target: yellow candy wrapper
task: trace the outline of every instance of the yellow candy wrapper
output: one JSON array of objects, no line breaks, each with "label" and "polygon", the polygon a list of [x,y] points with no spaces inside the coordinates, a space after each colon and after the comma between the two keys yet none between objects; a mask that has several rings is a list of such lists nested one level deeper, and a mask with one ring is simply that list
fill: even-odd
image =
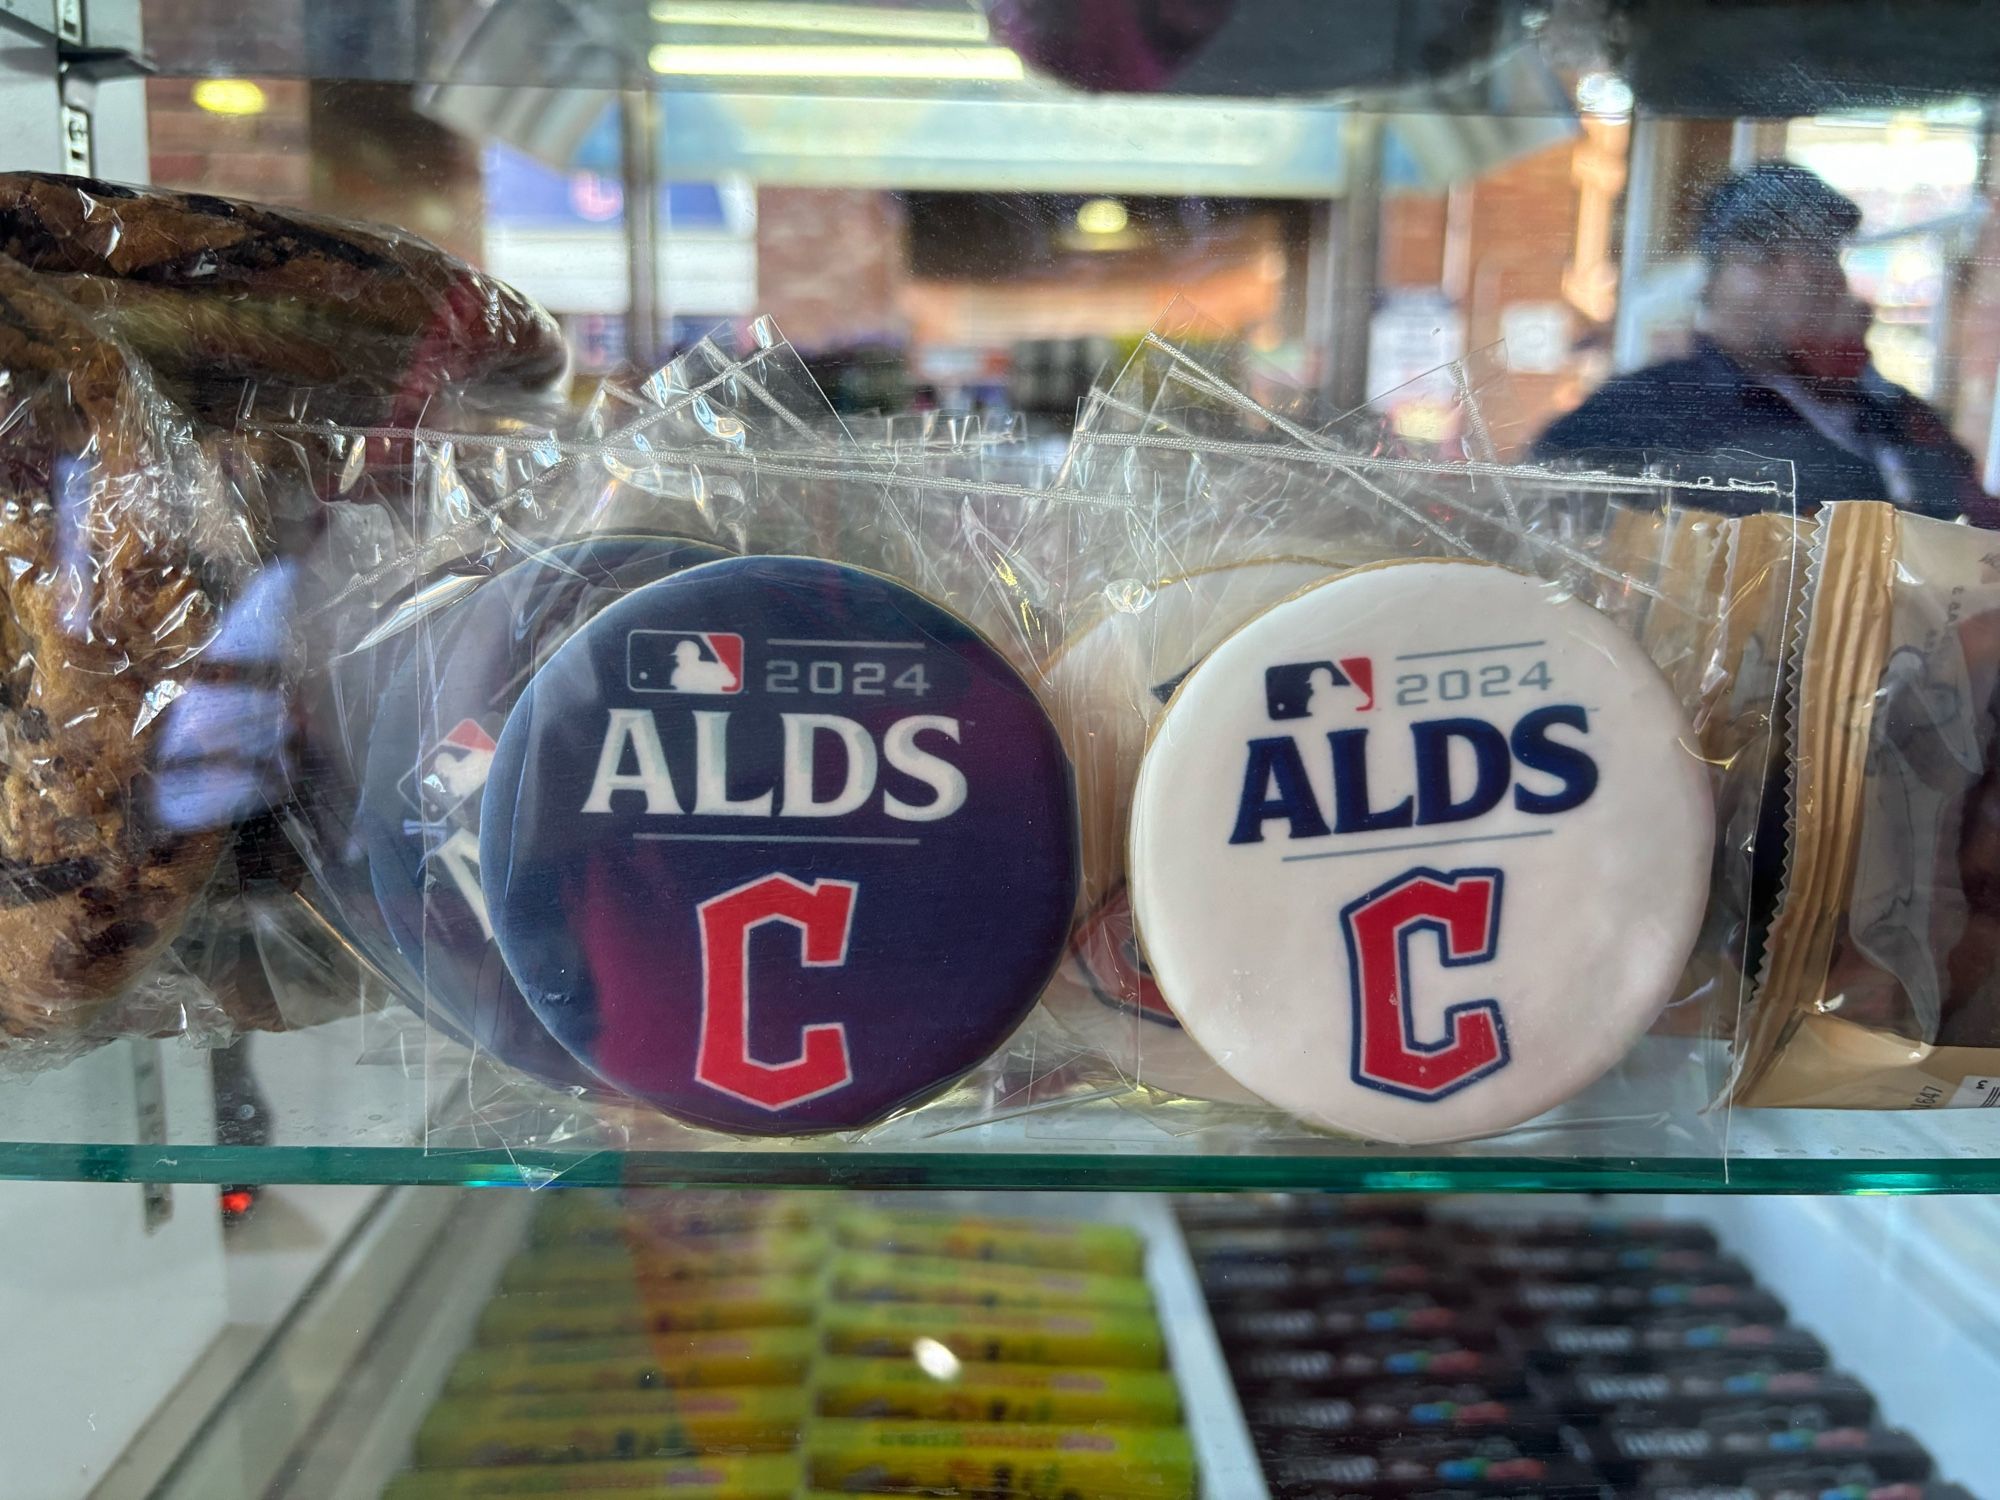
[{"label": "yellow candy wrapper", "polygon": [[[731,1335],[698,1335],[694,1338],[730,1339],[743,1344],[742,1350],[677,1356],[655,1353],[649,1340],[561,1340],[538,1345],[502,1345],[472,1350],[462,1357],[447,1379],[447,1395],[512,1395],[669,1390],[715,1387],[776,1386],[802,1381],[817,1343],[807,1330],[756,1331],[737,1340]],[[523,1360],[522,1353],[558,1351],[592,1350],[596,1357]],[[672,1336],[658,1342],[674,1343]]]},{"label": "yellow candy wrapper", "polygon": [[1145,1310],[1152,1306],[1152,1291],[1143,1279],[988,1262],[972,1263],[940,1257],[849,1252],[836,1259],[831,1286],[835,1297],[852,1300],[921,1302],[986,1307],[1109,1309]]},{"label": "yellow candy wrapper", "polygon": [[817,1410],[822,1417],[970,1422],[1095,1423],[1135,1427],[1174,1426],[1181,1421],[1181,1404],[1176,1384],[1171,1375],[1131,1370],[966,1362],[947,1378],[941,1379],[911,1359],[853,1359],[828,1357],[817,1364],[813,1381]]},{"label": "yellow candy wrapper", "polygon": [[810,1322],[818,1291],[816,1277],[753,1277],[740,1279],[645,1287],[567,1288],[541,1292],[506,1294],[493,1300],[481,1315],[476,1339],[483,1344],[528,1340],[613,1337],[742,1328],[797,1326]]},{"label": "yellow candy wrapper", "polygon": [[796,1424],[804,1413],[805,1393],[795,1386],[764,1386],[491,1395],[447,1396],[434,1405],[426,1418],[426,1428],[435,1422],[445,1429],[503,1428],[515,1423],[544,1420],[636,1416],[680,1417],[693,1421],[719,1421],[727,1418],[760,1419]]},{"label": "yellow candy wrapper", "polygon": [[528,1291],[575,1286],[633,1284],[813,1272],[824,1265],[828,1257],[828,1240],[814,1231],[763,1233],[712,1236],[658,1247],[611,1245],[563,1246],[518,1256],[503,1272],[502,1287],[506,1292]]},{"label": "yellow candy wrapper", "polygon": [[1031,1425],[818,1421],[807,1430],[806,1455],[811,1483],[841,1492],[859,1489],[1005,1495],[1023,1500],[1085,1500],[1099,1496],[1130,1500],[1195,1500],[1195,1463],[1190,1439],[1179,1431]]},{"label": "yellow candy wrapper", "polygon": [[1166,1347],[1158,1323],[1149,1312],[1043,1312],[961,1308],[928,1304],[836,1304],[824,1309],[819,1322],[826,1349],[837,1354],[882,1358],[906,1357],[917,1339],[936,1341],[961,1360],[1151,1369],[1163,1367]]},{"label": "yellow candy wrapper", "polygon": [[597,1460],[680,1457],[709,1453],[746,1453],[787,1450],[796,1442],[805,1399],[802,1392],[775,1389],[762,1408],[707,1414],[675,1412],[529,1417],[490,1420],[480,1411],[488,1402],[443,1402],[427,1416],[413,1445],[417,1464],[426,1468],[476,1467],[490,1465],[576,1463]]},{"label": "yellow candy wrapper", "polygon": [[382,1500],[487,1500],[501,1496],[562,1495],[567,1500],[612,1496],[619,1500],[773,1500],[791,1500],[802,1481],[801,1460],[795,1454],[703,1458],[680,1461],[630,1461],[473,1469],[446,1469],[398,1476],[384,1489]]},{"label": "yellow candy wrapper", "polygon": [[1084,1222],[989,1218],[948,1213],[861,1210],[839,1214],[834,1230],[841,1243],[849,1248],[936,1257],[948,1257],[1098,1272],[1113,1275],[1138,1275],[1143,1266],[1144,1244],[1137,1232],[1125,1226]]}]

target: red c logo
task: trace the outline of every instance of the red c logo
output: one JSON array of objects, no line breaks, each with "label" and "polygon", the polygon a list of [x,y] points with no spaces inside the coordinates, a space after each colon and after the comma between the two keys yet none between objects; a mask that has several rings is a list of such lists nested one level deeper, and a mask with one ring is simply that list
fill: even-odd
[{"label": "red c logo", "polygon": [[1435,931],[1445,967],[1473,966],[1491,961],[1497,948],[1503,875],[1498,869],[1472,869],[1446,873],[1420,868],[1405,873],[1346,906],[1341,913],[1353,1000],[1352,1077],[1360,1085],[1423,1102],[1442,1098],[1505,1066],[1510,1056],[1498,999],[1486,998],[1450,1005],[1444,1012],[1444,1037],[1438,1041],[1424,1042],[1417,1035],[1408,948],[1410,937],[1423,930]]},{"label": "red c logo", "polygon": [[829,1093],[853,1081],[844,1023],[819,1023],[803,1028],[801,1054],[791,1062],[767,1063],[749,1056],[749,934],[757,927],[773,920],[799,928],[804,967],[838,967],[845,964],[858,883],[824,878],[810,886],[781,873],[752,881],[699,903],[703,975],[702,1014],[695,1078],[714,1090],[774,1112]]}]

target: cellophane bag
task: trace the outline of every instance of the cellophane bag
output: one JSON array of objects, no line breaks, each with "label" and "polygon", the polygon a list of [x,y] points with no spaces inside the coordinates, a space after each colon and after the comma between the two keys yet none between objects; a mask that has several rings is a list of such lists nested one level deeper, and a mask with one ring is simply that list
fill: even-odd
[{"label": "cellophane bag", "polygon": [[[494,941],[493,872],[482,868],[475,807],[491,803],[481,783],[527,676],[538,677],[585,623],[651,585],[730,556],[823,560],[904,586],[944,608],[1004,660],[1024,703],[1034,703],[1031,666],[1052,637],[1050,510],[1068,503],[1044,486],[1045,466],[1007,432],[976,420],[939,424],[898,421],[895,440],[871,446],[878,428],[861,422],[862,442],[815,449],[794,430],[772,436],[767,450],[653,446],[654,478],[640,529],[564,533],[439,610],[415,634],[389,685],[367,694],[375,705],[355,818],[374,900],[346,903],[380,927],[372,946],[394,953],[392,984],[444,1039],[427,1047],[428,1141],[433,1147],[663,1147],[715,1138],[713,1133],[621,1097],[553,1036],[516,984]],[[927,1115],[974,1122],[1002,1112],[1008,1038],[999,1035],[963,1077],[942,1080],[934,1103],[835,1134],[927,1133]],[[865,692],[907,692],[916,708],[932,687],[895,661]],[[806,708],[827,688],[816,669],[777,685]],[[541,816],[539,781],[524,783],[516,819]],[[1050,856],[1065,860],[1072,829],[1047,829]],[[715,495],[736,496],[732,524],[716,526]],[[659,995],[657,1004],[684,1007],[693,997]],[[678,920],[664,888],[662,920]],[[1032,1026],[1032,990],[1019,1009]]]},{"label": "cellophane bag", "polygon": [[[470,402],[441,406],[459,425],[400,429],[351,429],[294,412],[251,429],[261,438],[311,437],[299,467],[332,454],[342,502],[324,505],[314,545],[301,561],[296,697],[300,727],[276,813],[288,859],[275,855],[258,936],[276,1008],[293,1023],[361,1010],[367,1018],[363,1055],[441,1076],[477,1072],[495,1044],[494,1020],[473,1001],[443,1000],[450,977],[427,973],[424,925],[435,908],[422,890],[391,919],[361,826],[363,799],[386,711],[405,732],[441,689],[441,667],[473,599],[504,578],[535,575],[551,583],[554,600],[517,618],[504,609],[485,619],[484,628],[535,629],[553,649],[562,610],[587,614],[617,556],[669,543],[721,557],[743,550],[758,512],[797,510],[783,503],[753,503],[756,477],[729,459],[760,439],[837,444],[841,430],[788,343],[761,321],[739,342],[705,340],[640,382],[605,382],[573,417],[541,426],[515,409],[482,421]],[[479,920],[475,863],[457,863],[459,844],[428,870],[457,903],[448,920]]]},{"label": "cellophane bag", "polygon": [[[51,880],[71,888],[22,903],[23,945],[10,965],[25,993],[15,1057],[59,1057],[112,1036],[181,1036],[208,1044],[287,1023],[256,958],[257,896],[282,841],[270,836],[270,810],[284,783],[305,560],[341,499],[343,473],[312,432],[252,431],[253,410],[404,430],[443,403],[490,411],[547,411],[568,361],[556,322],[531,301],[407,232],[231,200],[52,174],[0,173],[0,247],[18,338],[3,356],[19,496],[46,495],[19,515],[15,575],[24,622],[37,616],[32,594],[58,585],[72,595],[63,629],[79,631],[67,652],[15,640],[24,692],[68,655],[71,703],[39,784],[12,801],[12,853],[26,859],[53,834],[78,846]],[[81,738],[122,729],[117,748],[87,755]],[[85,822],[119,845],[86,853]],[[80,921],[59,914],[87,902]]]},{"label": "cellophane bag", "polygon": [[1735,1098],[1749,1105],[1879,1109],[1990,1108],[2000,1103],[1999,885],[1995,883],[1996,747],[2000,741],[2000,582],[1988,532],[1899,512],[1886,504],[1855,502],[1826,506],[1809,522],[1804,541],[1808,572],[1790,704],[1787,855],[1764,948],[1755,1007],[1739,1038]]},{"label": "cellophane bag", "polygon": [[201,905],[227,849],[233,808],[208,794],[216,763],[235,755],[228,724],[272,665],[257,631],[230,628],[258,611],[259,551],[248,517],[192,421],[161,394],[149,371],[99,315],[77,304],[56,279],[0,257],[0,294],[8,313],[0,354],[0,431],[5,431],[7,496],[0,510],[0,551],[6,558],[7,677],[0,704],[6,782],[0,816],[6,858],[0,936],[6,954],[0,994],[0,1065],[29,1068],[64,1060],[113,1036],[227,1030],[234,1023],[223,1001],[173,949],[182,936],[197,957],[207,920]]},{"label": "cellophane bag", "polygon": [[[1702,764],[1717,817],[1707,910],[1688,965],[1654,1031],[1596,1085],[1542,1120],[1500,1136],[1496,1149],[1521,1149],[1541,1126],[1583,1150],[1626,1139],[1647,1153],[1721,1149],[1722,1122],[1696,1118],[1727,1068],[1722,1046],[1742,1013],[1757,932],[1753,885],[1779,741],[1781,658],[1799,584],[1786,530],[1794,507],[1789,466],[1716,455],[1636,475],[1556,472],[1488,460],[1476,392],[1499,373],[1456,371],[1445,384],[1457,393],[1450,446],[1404,440],[1373,410],[1324,419],[1308,397],[1288,402],[1282,381],[1258,381],[1272,399],[1260,402],[1238,385],[1247,357],[1223,376],[1213,345],[1194,352],[1156,332],[1111,385],[1086,405],[1062,474],[1067,487],[1126,500],[1126,507],[1073,509],[1067,640],[1046,665],[1046,688],[1077,763],[1083,820],[1083,894],[1074,951],[1043,1002],[1069,1035],[1127,1088],[1119,1102],[1165,1130],[1288,1134],[1298,1127],[1268,1115],[1247,1126],[1238,1116],[1261,1101],[1187,1035],[1153,980],[1130,908],[1126,861],[1133,793],[1142,757],[1177,686],[1216,646],[1265,609],[1346,571],[1395,561],[1457,559],[1498,564],[1543,582],[1551,598],[1581,599],[1638,642],[1665,678],[1686,719],[1685,754]],[[1042,1091],[1053,1098],[1072,1082],[1052,1076]],[[1643,830],[1634,828],[1632,859],[1645,859]]]}]

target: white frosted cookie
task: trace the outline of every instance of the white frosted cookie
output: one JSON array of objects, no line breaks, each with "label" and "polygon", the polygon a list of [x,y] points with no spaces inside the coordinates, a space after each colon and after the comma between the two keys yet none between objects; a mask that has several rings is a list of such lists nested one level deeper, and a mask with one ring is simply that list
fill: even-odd
[{"label": "white frosted cookie", "polygon": [[1084,917],[1073,936],[1070,953],[1042,999],[1050,1014],[1077,1040],[1108,1057],[1126,1076],[1154,1088],[1224,1102],[1255,1101],[1188,1038],[1152,983],[1133,934],[1124,869],[1131,795],[1148,734],[1180,681],[1218,642],[1266,607],[1332,575],[1334,564],[1287,556],[1223,565],[1164,580],[1128,609],[1108,611],[1074,637],[1045,669],[1044,696],[1076,766],[1082,832]]},{"label": "white frosted cookie", "polygon": [[1479,1136],[1528,1120],[1590,1085],[1622,1056],[1668,1001],[1696,936],[1707,893],[1713,832],[1708,780],[1672,691],[1639,646],[1598,613],[1541,582],[1493,566],[1435,561],[1374,566],[1325,582],[1267,610],[1214,648],[1174,693],[1143,759],[1131,811],[1130,877],[1134,914],[1156,982],[1194,1041],[1253,1093],[1315,1124],[1374,1139],[1419,1144]]}]

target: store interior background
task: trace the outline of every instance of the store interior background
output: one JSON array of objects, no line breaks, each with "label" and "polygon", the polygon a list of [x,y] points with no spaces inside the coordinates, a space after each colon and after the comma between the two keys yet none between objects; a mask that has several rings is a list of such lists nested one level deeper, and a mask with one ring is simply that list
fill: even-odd
[{"label": "store interior background", "polygon": [[[1053,180],[1140,181],[1144,162],[961,163],[967,186],[840,186],[842,153],[773,157],[769,178],[732,174],[659,183],[655,349],[663,355],[714,329],[766,313],[808,360],[837,407],[851,411],[922,407],[1027,414],[1032,431],[1058,443],[1088,386],[1181,298],[1217,338],[1253,350],[1257,373],[1316,392],[1359,388],[1411,436],[1451,442],[1449,383],[1419,378],[1451,359],[1484,356],[1483,414],[1504,457],[1521,457],[1541,429],[1614,373],[1680,351],[1691,334],[1699,276],[1688,242],[1691,212],[1705,185],[1730,168],[1779,157],[1810,166],[1865,209],[1849,256],[1850,277],[1879,313],[1871,344],[1879,370],[1939,407],[2000,489],[1994,394],[2000,347],[2000,231],[1992,217],[1994,111],[1982,100],[1941,97],[1923,107],[1739,120],[1634,114],[1632,89],[1612,70],[1552,68],[1536,54],[1535,95],[1506,114],[1390,115],[1380,146],[1380,181],[1356,185],[1354,111],[1240,123],[1338,133],[1325,154],[1346,192],[1314,195],[1310,170],[1266,171],[1278,192],[1256,197],[1051,189]],[[616,149],[617,94],[604,95],[603,118],[568,162],[453,126],[516,117],[499,86],[434,87],[244,75],[233,79],[157,76],[146,83],[150,165],[154,182],[405,224],[524,288],[562,317],[585,380],[628,368],[644,343],[631,328],[624,182],[615,162],[575,165]],[[834,94],[791,99],[788,128],[840,140],[867,101]],[[156,0],[145,8],[148,45],[171,57],[177,30],[211,36],[201,3]],[[1357,301],[1368,308],[1365,359],[1336,353]],[[857,144],[853,176],[894,177],[896,163]],[[923,79],[882,86],[895,93],[976,87]],[[1373,273],[1353,263],[1371,228],[1379,251]],[[681,99],[703,79],[654,76]],[[1162,170],[1185,143],[1161,148]],[[534,145],[538,126],[509,131]]]}]

